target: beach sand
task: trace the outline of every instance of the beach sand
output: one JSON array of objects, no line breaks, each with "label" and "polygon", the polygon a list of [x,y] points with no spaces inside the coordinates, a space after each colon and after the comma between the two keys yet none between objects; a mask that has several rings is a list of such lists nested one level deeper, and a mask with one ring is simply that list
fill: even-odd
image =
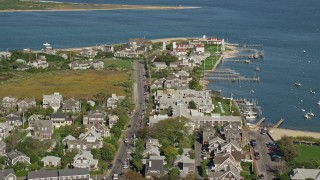
[{"label": "beach sand", "polygon": [[269,130],[269,133],[274,140],[278,140],[282,137],[286,135],[287,136],[297,137],[298,136],[305,136],[317,138],[320,138],[320,133],[318,132],[310,132],[306,131],[294,130],[278,128],[273,128]]}]

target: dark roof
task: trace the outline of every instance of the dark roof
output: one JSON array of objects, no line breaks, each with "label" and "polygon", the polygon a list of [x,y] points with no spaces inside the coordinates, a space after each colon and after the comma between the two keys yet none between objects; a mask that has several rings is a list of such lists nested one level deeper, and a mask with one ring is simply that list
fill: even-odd
[{"label": "dark roof", "polygon": [[[161,174],[162,172],[163,174],[163,160],[156,160],[150,159],[152,160],[147,160],[146,165],[146,173],[151,170],[151,171],[154,170],[159,170]],[[149,166],[149,162],[151,161],[151,166]]]},{"label": "dark roof", "polygon": [[22,121],[22,118],[20,117],[6,117],[6,121]]},{"label": "dark roof", "polygon": [[53,177],[58,177],[58,171],[56,170],[47,170],[41,169],[41,170],[29,172],[28,175],[28,179],[44,178]]},{"label": "dark roof", "polygon": [[0,170],[0,180],[6,179],[4,178],[6,177],[10,174],[14,174],[15,176],[15,173],[13,169],[3,169],[5,170]]},{"label": "dark roof", "polygon": [[26,156],[26,155],[19,151],[15,150],[12,151],[8,153],[7,152],[7,157],[12,160],[13,159],[14,159],[20,156]]},{"label": "dark roof", "polygon": [[66,176],[81,175],[88,175],[89,173],[89,169],[87,168],[76,168],[72,169],[67,169],[59,170],[59,176]]},{"label": "dark roof", "polygon": [[56,114],[51,114],[51,116],[49,117],[54,118],[66,118],[66,114],[60,113],[54,113]]}]

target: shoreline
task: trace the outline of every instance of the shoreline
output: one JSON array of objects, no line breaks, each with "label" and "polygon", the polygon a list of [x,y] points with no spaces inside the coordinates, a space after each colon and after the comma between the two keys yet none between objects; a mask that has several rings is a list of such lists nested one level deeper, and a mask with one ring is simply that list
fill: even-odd
[{"label": "shoreline", "polygon": [[[17,9],[7,10],[0,10],[0,13],[6,13],[25,12],[65,12],[84,11],[101,11],[120,10],[175,10],[194,9],[202,8],[200,7],[175,6],[152,6],[140,5],[142,6],[136,5],[120,5],[124,7],[116,7],[96,8],[64,8],[58,9],[60,8],[54,9],[36,9],[32,10],[32,9],[21,10]],[[117,4],[110,4],[110,6],[115,5]]]},{"label": "shoreline", "polygon": [[307,131],[301,130],[288,129],[280,128],[271,128],[269,131],[270,136],[275,140],[277,140],[282,139],[280,138],[284,136],[295,137],[302,136],[318,138],[320,139],[320,132]]}]

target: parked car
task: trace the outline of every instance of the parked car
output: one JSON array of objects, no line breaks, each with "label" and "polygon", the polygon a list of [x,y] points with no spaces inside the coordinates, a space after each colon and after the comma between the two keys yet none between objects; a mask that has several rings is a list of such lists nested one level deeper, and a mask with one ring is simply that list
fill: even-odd
[{"label": "parked car", "polygon": [[251,145],[254,147],[256,147],[257,143],[258,142],[254,139],[252,140],[251,141]]},{"label": "parked car", "polygon": [[258,160],[260,159],[260,153],[258,152],[254,152],[255,159]]},{"label": "parked car", "polygon": [[282,157],[277,155],[272,155],[271,158],[272,161],[279,162],[281,161]]},{"label": "parked car", "polygon": [[258,178],[262,180],[262,178],[263,180],[265,176],[263,175],[265,174],[260,174],[259,176],[258,174]]},{"label": "parked car", "polygon": [[129,139],[127,137],[124,141],[125,143],[129,143]]},{"label": "parked car", "polygon": [[109,164],[109,169],[111,170],[113,168],[113,164]]},{"label": "parked car", "polygon": [[113,180],[118,180],[119,179],[119,175],[117,174],[113,174]]}]

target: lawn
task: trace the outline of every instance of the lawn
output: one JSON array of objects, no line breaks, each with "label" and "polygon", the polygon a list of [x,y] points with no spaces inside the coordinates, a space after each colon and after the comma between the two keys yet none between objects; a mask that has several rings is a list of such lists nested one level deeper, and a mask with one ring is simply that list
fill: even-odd
[{"label": "lawn", "polygon": [[105,62],[105,68],[112,69],[118,69],[125,70],[132,69],[132,61],[130,60],[113,59],[112,59],[107,59],[103,62]]},{"label": "lawn", "polygon": [[208,52],[213,53],[213,54],[217,52],[217,45],[206,45],[205,47],[205,51]]},{"label": "lawn", "polygon": [[100,92],[105,92],[109,94],[114,93],[121,95],[125,95],[125,88],[122,86],[117,86],[114,84],[121,82],[128,82],[129,76],[129,72],[125,71],[115,71],[107,70],[97,71],[93,70],[79,71],[75,71],[67,70],[65,71],[54,71],[39,73],[29,73],[25,72],[21,73],[16,73],[15,77],[5,82],[0,85],[0,97],[12,95],[20,98],[29,97],[35,97],[38,101],[42,99],[42,95],[47,94],[51,94],[54,92],[58,92],[62,94],[66,98],[90,98],[94,95]]},{"label": "lawn", "polygon": [[318,146],[301,145],[296,145],[298,149],[299,153],[299,155],[294,159],[297,161],[301,162],[303,161],[316,160],[320,161],[320,147]]},{"label": "lawn", "polygon": [[[206,58],[205,63],[205,70],[212,70],[216,63],[219,57],[217,56],[208,56],[210,57]],[[202,65],[203,67],[203,64]]]}]

